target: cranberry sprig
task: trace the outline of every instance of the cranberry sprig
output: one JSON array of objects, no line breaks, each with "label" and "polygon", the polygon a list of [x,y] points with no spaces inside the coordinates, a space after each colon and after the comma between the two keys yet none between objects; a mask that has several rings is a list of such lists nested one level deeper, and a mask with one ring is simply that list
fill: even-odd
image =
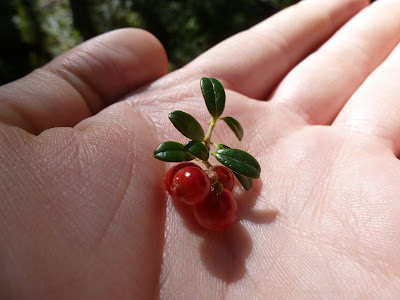
[{"label": "cranberry sprig", "polygon": [[[160,160],[170,162],[182,162],[170,168],[165,177],[165,185],[168,192],[175,200],[183,202],[193,206],[193,214],[198,223],[203,227],[210,230],[223,230],[231,225],[237,215],[237,204],[232,192],[235,184],[234,175],[246,191],[252,187],[252,180],[260,177],[261,168],[256,159],[248,153],[238,149],[234,149],[220,143],[211,142],[212,133],[218,120],[223,120],[241,142],[243,135],[243,129],[240,123],[232,117],[221,117],[225,107],[225,90],[219,81],[213,78],[201,78],[200,85],[204,100],[211,117],[206,135],[197,120],[189,114],[180,110],[169,113],[169,119],[177,130],[190,139],[185,145],[174,141],[168,141],[161,144],[154,150],[154,157]],[[209,161],[210,154],[214,156],[222,165],[213,166]],[[205,169],[194,163],[188,161],[201,161],[205,167]],[[216,150],[212,151],[213,146]]]}]

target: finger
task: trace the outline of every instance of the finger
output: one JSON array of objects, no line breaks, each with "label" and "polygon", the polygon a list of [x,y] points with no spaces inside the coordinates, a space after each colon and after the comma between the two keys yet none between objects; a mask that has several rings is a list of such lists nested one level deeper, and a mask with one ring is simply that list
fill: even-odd
[{"label": "finger", "polygon": [[372,73],[344,107],[333,124],[335,127],[344,127],[372,138],[375,141],[383,142],[392,148],[395,153],[399,153],[400,149],[400,86],[396,78],[400,78],[400,43],[384,63],[378,69]]},{"label": "finger", "polygon": [[83,119],[100,110],[105,106],[115,102],[120,97],[132,90],[152,81],[168,72],[168,65],[165,51],[159,42],[150,34],[140,29],[123,29],[99,36],[77,47],[54,60],[42,68],[17,81],[4,86],[0,88],[0,121],[7,124],[20,127],[32,133],[39,133],[46,129],[59,126],[73,126]]},{"label": "finger", "polygon": [[330,124],[345,103],[366,78],[387,56],[400,40],[400,20],[399,1],[389,1],[381,0],[367,8],[355,17],[315,53],[306,59],[292,71],[288,75],[279,86],[273,95],[272,100],[285,106],[301,116],[311,124]]},{"label": "finger", "polygon": [[368,0],[307,0],[293,6],[272,17],[248,30],[238,34],[213,48],[187,66],[192,72],[221,79],[226,87],[260,100],[266,98],[276,84],[297,64],[312,51],[318,47],[346,22],[360,10],[368,4]]}]

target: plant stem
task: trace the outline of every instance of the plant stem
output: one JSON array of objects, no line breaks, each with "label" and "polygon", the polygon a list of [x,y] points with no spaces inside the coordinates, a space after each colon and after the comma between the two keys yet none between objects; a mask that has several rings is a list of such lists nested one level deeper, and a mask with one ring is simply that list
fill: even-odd
[{"label": "plant stem", "polygon": [[203,141],[208,150],[209,152],[210,150],[210,141],[213,130],[216,124],[217,119],[212,118],[209,122],[209,128],[207,133]]},{"label": "plant stem", "polygon": [[214,170],[212,165],[207,161],[202,161],[203,163],[206,167],[208,171],[208,174],[211,180],[215,182],[217,181],[218,177],[217,173]]},{"label": "plant stem", "polygon": [[[208,131],[203,141],[203,142],[210,153],[210,145],[213,143],[210,141],[212,134],[212,133],[217,121],[217,119],[212,118],[209,122],[209,126]],[[207,167],[209,174],[210,178],[215,181],[218,177],[214,170],[213,171],[213,166],[208,162],[210,161],[202,161],[205,166]]]},{"label": "plant stem", "polygon": [[212,170],[213,166],[207,161],[202,161],[205,166],[206,166],[207,170],[211,170],[210,169]]}]

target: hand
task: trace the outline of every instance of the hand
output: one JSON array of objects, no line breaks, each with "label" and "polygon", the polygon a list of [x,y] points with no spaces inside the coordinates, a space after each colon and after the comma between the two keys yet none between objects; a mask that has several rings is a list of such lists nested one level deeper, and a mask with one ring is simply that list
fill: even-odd
[{"label": "hand", "polygon": [[[161,45],[149,34],[140,30],[126,29],[103,35],[76,48],[26,77],[0,89],[0,155],[2,163],[0,175],[0,297],[6,299],[108,299],[195,298],[262,299],[395,298],[400,295],[400,201],[400,164],[397,157],[400,151],[400,45],[400,0],[379,0],[368,8],[365,0],[309,0],[292,7],[214,47],[180,70],[167,75],[167,59]],[[217,233],[205,231],[194,224],[184,210],[172,205],[163,185],[163,178],[168,166],[152,157],[154,148],[165,139],[184,141],[168,121],[167,114],[176,109],[185,110],[206,123],[208,118],[198,82],[202,76],[218,78],[227,90],[226,114],[238,118],[246,131],[241,145],[227,128],[217,124],[215,138],[254,154],[262,166],[262,175],[250,192],[237,195],[239,210],[238,221],[226,231]]]}]

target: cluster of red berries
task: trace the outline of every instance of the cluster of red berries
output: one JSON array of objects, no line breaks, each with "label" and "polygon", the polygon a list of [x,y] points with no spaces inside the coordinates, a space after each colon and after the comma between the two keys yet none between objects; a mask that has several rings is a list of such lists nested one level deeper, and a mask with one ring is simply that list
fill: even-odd
[{"label": "cluster of red berries", "polygon": [[196,164],[189,162],[185,162],[174,166],[169,169],[165,177],[165,184],[167,192],[176,200],[193,206],[193,215],[197,222],[203,227],[209,230],[218,231],[226,229],[232,224],[236,217],[237,213],[237,203],[232,193],[235,183],[234,175],[231,170],[221,165],[213,167],[214,174],[208,174]]},{"label": "cluster of red berries", "polygon": [[[233,132],[240,142],[243,137],[243,129],[239,121],[229,116],[222,117],[225,105],[225,92],[221,83],[213,78],[201,78],[200,86],[206,106],[211,117],[208,130],[206,134],[197,120],[189,114],[179,110],[171,112],[168,117],[176,129],[184,136],[190,140],[183,144],[173,141],[167,141],[160,144],[154,151],[154,158],[167,162],[178,162],[179,164],[170,168],[165,177],[165,185],[168,192],[176,201],[190,205],[193,209],[194,218],[203,227],[209,230],[219,231],[228,228],[236,218],[237,212],[237,203],[232,193],[235,183],[235,176],[246,191],[252,187],[252,180],[260,177],[261,167],[255,158],[248,153],[239,149],[233,149],[226,145],[211,140],[213,130],[218,120],[223,121]],[[213,166],[209,161],[211,154],[222,165]],[[205,165],[206,170],[191,162],[193,160],[200,161]]]}]

